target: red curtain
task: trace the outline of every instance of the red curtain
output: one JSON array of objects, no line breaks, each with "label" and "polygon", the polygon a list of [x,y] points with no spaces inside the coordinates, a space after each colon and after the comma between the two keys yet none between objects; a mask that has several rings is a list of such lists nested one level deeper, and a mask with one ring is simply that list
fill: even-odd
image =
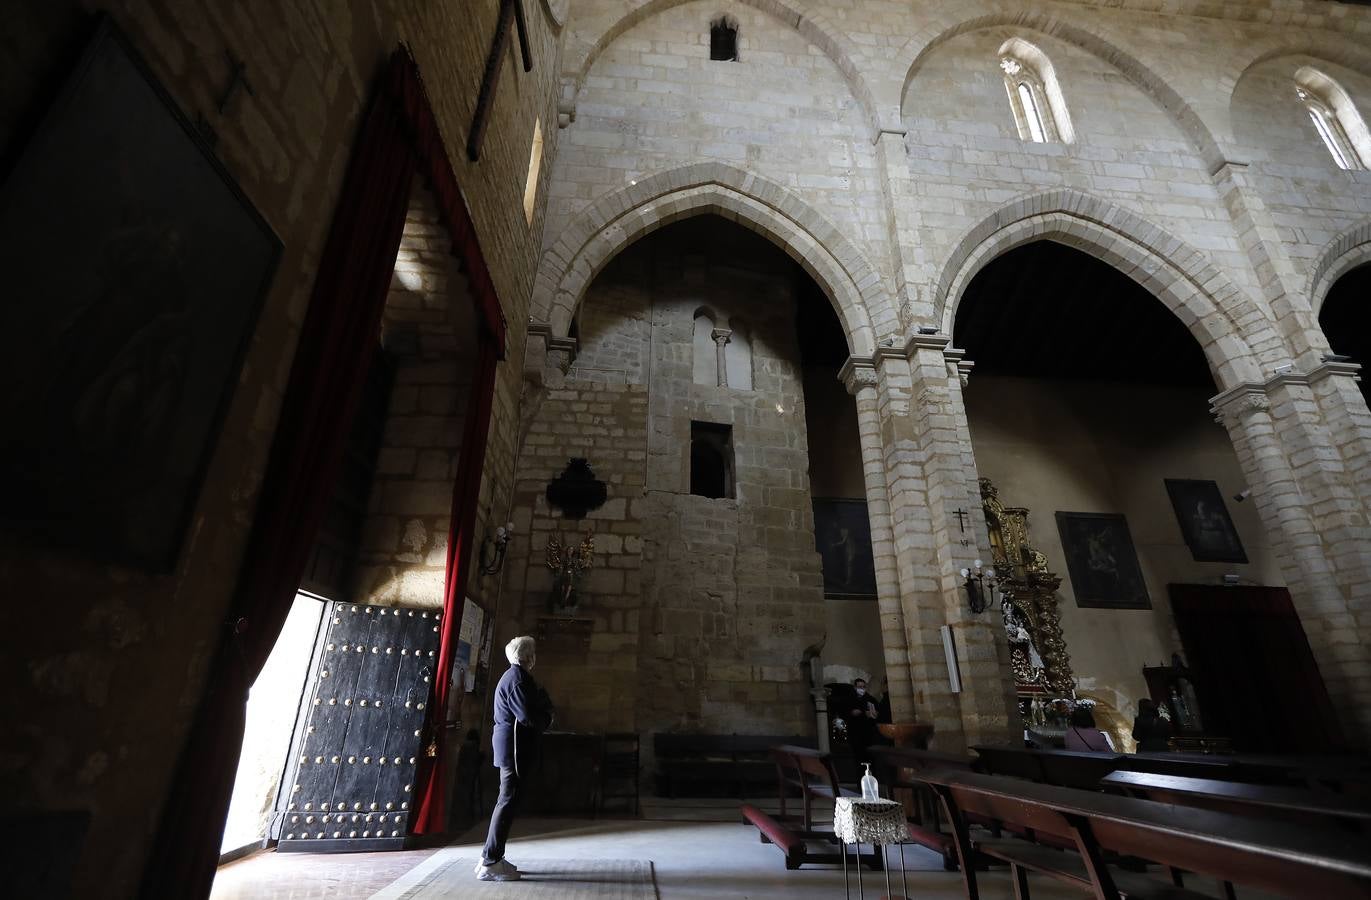
[{"label": "red curtain", "polygon": [[[142,894],[150,898],[207,896],[212,883],[241,748],[247,693],[273,647],[290,608],[339,467],[345,437],[360,398],[372,354],[402,232],[414,174],[419,168],[434,188],[474,294],[482,323],[480,383],[487,392],[472,410],[485,409],[479,434],[469,434],[463,457],[475,457],[475,475],[466,475],[478,485],[495,359],[503,356],[504,326],[499,304],[413,58],[403,47],[395,52],[365,114],[324,251],[298,346],[235,595],[209,671],[206,688],[177,767],[143,879]],[[457,495],[469,499],[449,553],[449,582],[462,575],[475,504],[475,489]],[[448,587],[448,609],[460,591]],[[441,668],[438,686],[448,681]]]},{"label": "red curtain", "polygon": [[438,670],[430,712],[431,737],[436,740],[437,756],[422,759],[416,781],[418,802],[414,831],[421,834],[442,833],[446,828],[445,800],[448,792],[444,766],[446,723],[452,669],[457,648],[465,585],[469,577],[476,516],[493,396],[497,354],[493,340],[484,338],[479,346],[468,414],[465,424],[459,467],[453,491],[451,521],[447,551],[444,608]]}]

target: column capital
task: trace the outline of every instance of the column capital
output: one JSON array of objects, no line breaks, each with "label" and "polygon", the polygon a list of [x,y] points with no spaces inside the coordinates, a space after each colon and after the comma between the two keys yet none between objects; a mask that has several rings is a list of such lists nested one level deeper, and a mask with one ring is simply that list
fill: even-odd
[{"label": "column capital", "polygon": [[878,374],[872,360],[868,358],[850,357],[842,366],[838,374],[839,381],[843,383],[849,393],[855,396],[864,388],[876,388],[878,384]]},{"label": "column capital", "polygon": [[1211,412],[1216,415],[1216,420],[1223,424],[1227,417],[1238,418],[1256,411],[1269,409],[1271,402],[1270,398],[1273,391],[1296,386],[1311,386],[1331,377],[1349,377],[1359,381],[1360,365],[1345,359],[1337,358],[1329,358],[1308,372],[1300,372],[1285,366],[1270,378],[1261,382],[1245,382],[1234,386],[1211,398]]},{"label": "column capital", "polygon": [[716,328],[711,331],[711,339],[718,343],[728,344],[732,333],[731,329],[724,329]]}]

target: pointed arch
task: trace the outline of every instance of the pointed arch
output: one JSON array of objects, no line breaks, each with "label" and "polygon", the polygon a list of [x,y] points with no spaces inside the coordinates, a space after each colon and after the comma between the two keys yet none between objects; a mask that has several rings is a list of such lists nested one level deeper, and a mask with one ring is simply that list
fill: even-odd
[{"label": "pointed arch", "polygon": [[734,221],[766,237],[793,258],[823,287],[842,323],[850,352],[866,356],[875,351],[876,333],[893,334],[900,328],[887,283],[856,246],[822,215],[777,182],[722,163],[700,163],[661,171],[600,198],[580,212],[543,256],[535,281],[530,311],[533,320],[549,323],[555,336],[564,336],[587,288],[603,266],[632,242],[671,222],[699,214],[714,213]]},{"label": "pointed arch", "polygon": [[1319,251],[1310,270],[1307,296],[1316,319],[1333,284],[1344,274],[1354,268],[1371,262],[1371,218],[1338,234]]},{"label": "pointed arch", "polygon": [[896,63],[903,66],[904,79],[899,88],[898,107],[901,111],[911,83],[930,53],[948,40],[971,31],[1004,26],[1045,34],[1077,47],[1114,66],[1161,107],[1190,141],[1205,163],[1213,170],[1223,162],[1224,156],[1211,130],[1188,103],[1153,70],[1109,40],[1084,28],[1040,12],[998,10],[955,22],[931,24],[907,42]]},{"label": "pointed arch", "polygon": [[[735,0],[743,5],[750,6],[774,17],[783,24],[794,29],[809,42],[820,49],[842,74],[874,134],[879,130],[876,104],[872,93],[858,66],[853,62],[854,52],[849,38],[824,13],[791,0]],[[606,25],[597,25],[601,30],[591,36],[581,36],[578,42],[567,42],[562,69],[564,103],[573,101],[595,61],[614,40],[633,27],[655,15],[694,0],[636,0],[629,11]],[[708,21],[701,21],[701,28],[708,28]]]},{"label": "pointed arch", "polygon": [[1059,190],[1024,197],[1000,208],[971,229],[957,245],[944,268],[934,298],[936,319],[946,333],[951,333],[958,303],[971,279],[990,261],[1014,247],[1044,239],[1081,249],[1114,266],[1157,297],[1181,320],[1203,348],[1220,389],[1262,380],[1259,352],[1280,352],[1284,346],[1263,313],[1196,249],[1137,215],[1107,201],[1073,190]]}]

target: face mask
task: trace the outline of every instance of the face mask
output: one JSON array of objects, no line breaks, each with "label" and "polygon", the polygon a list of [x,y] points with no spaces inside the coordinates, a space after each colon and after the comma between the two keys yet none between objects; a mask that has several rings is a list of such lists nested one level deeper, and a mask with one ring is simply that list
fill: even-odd
[{"label": "face mask", "polygon": [[855,691],[858,696],[864,696],[866,692],[866,688],[856,688]]}]

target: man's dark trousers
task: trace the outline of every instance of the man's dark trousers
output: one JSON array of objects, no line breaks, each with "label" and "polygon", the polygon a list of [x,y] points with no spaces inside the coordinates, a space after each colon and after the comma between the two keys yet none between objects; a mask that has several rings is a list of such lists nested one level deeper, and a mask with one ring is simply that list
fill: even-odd
[{"label": "man's dark trousers", "polygon": [[520,778],[514,767],[500,767],[500,779],[499,796],[490,821],[487,840],[483,852],[483,862],[489,865],[504,859],[506,842],[520,799]]}]

